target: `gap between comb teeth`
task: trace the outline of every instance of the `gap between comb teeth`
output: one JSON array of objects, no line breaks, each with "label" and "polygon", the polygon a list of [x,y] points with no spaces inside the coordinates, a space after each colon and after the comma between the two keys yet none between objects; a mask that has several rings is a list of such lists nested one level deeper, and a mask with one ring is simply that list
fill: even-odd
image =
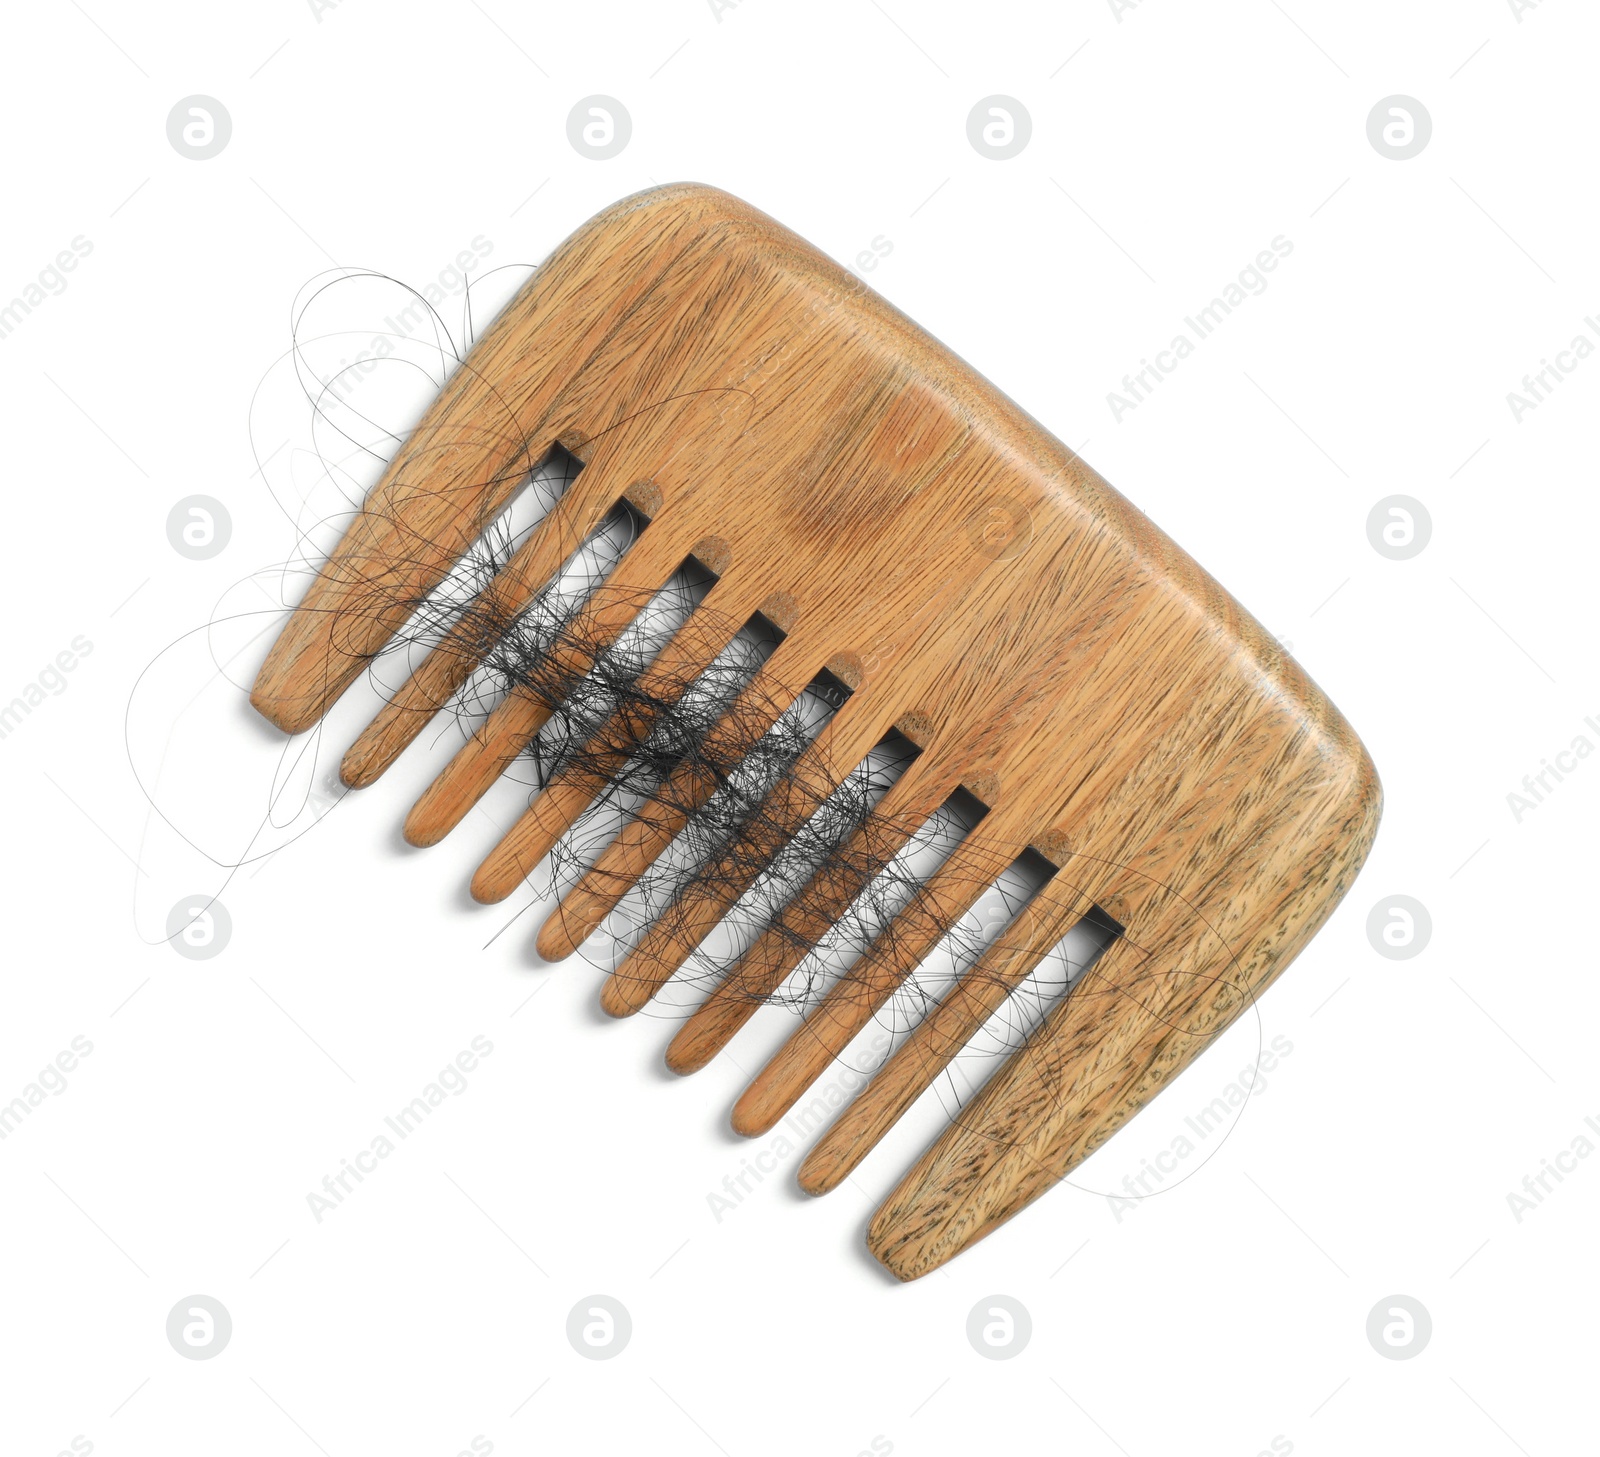
[{"label": "gap between comb teeth", "polygon": [[[1006,1020],[1019,1015],[1029,1025],[1028,1038],[1050,1006],[1080,984],[1083,973],[1121,933],[1120,926],[1076,894],[1048,895],[1048,881],[1039,886],[977,959],[956,974],[942,997],[925,1013],[807,1155],[796,1175],[804,1192],[819,1196],[838,1186],[854,1170],[988,1026],[1015,1033]],[[1048,997],[1040,983],[1040,967],[1078,927],[1093,937],[1091,952],[1057,980]],[[1028,852],[1036,863],[1025,867],[1030,878],[1038,875],[1041,858]],[[1014,1040],[1003,1034],[994,1040],[1001,1046]],[[1031,983],[1032,996],[1023,996],[1021,989]]]},{"label": "gap between comb teeth", "polygon": [[[538,937],[538,953],[547,961],[561,960],[592,934],[678,839],[684,829],[722,787],[725,775],[717,772],[719,765],[736,763],[752,743],[766,739],[786,711],[793,707],[781,685],[792,661],[805,662],[812,649],[792,635],[784,639],[700,745],[697,754],[677,765],[563,897],[545,920]],[[843,685],[832,680],[839,702],[850,695]]]},{"label": "gap between comb teeth", "polygon": [[762,614],[756,613],[730,632],[718,621],[708,622],[704,639],[682,640],[698,619],[693,614],[672,633],[638,679],[639,703],[617,705],[573,761],[558,768],[521,818],[484,861],[472,880],[472,896],[485,903],[501,900],[529,875],[600,795],[620,800],[626,792],[651,792],[643,783],[634,791],[628,782],[661,765],[656,784],[676,767],[670,760],[691,709],[717,717],[746,686],[783,636]]},{"label": "gap between comb teeth", "polygon": [[[555,688],[565,683],[567,693],[591,670],[597,657],[611,646],[659,587],[619,581],[625,565],[629,579],[661,580],[671,569],[654,564],[646,547],[643,560],[635,559],[635,537],[650,541],[649,533],[630,507],[618,506],[573,557],[566,570],[517,620],[524,625],[543,607],[571,612],[570,621],[559,617],[553,625],[553,642],[531,644],[539,670],[551,678],[548,688],[515,680],[499,703],[419,799],[405,821],[404,836],[413,846],[433,845],[454,829],[505,769],[519,757],[556,710]],[[582,577],[577,591],[568,584],[574,574]],[[626,534],[630,539],[617,544],[616,534]],[[609,563],[600,549],[611,547]]]},{"label": "gap between comb teeth", "polygon": [[815,812],[813,823],[838,816],[842,808],[848,817],[826,829],[827,840],[814,846],[791,887],[779,891],[767,923],[672,1040],[665,1058],[670,1069],[682,1075],[698,1070],[720,1051],[810,954],[825,935],[878,878],[946,797],[947,782],[941,782],[939,768],[899,732],[892,729]]},{"label": "gap between comb teeth", "polygon": [[[742,1136],[753,1137],[768,1132],[871,1019],[869,1014],[856,1020],[823,1012],[837,1007],[846,992],[862,983],[866,968],[884,955],[897,926],[905,937],[912,907],[974,834],[989,809],[964,787],[956,788],[845,915],[857,947],[835,955],[840,930],[836,926],[811,954],[820,965],[834,959],[836,974],[811,1002],[808,1015],[746,1088],[731,1113],[732,1127]],[[882,996],[885,1001],[894,988],[888,987]]]},{"label": "gap between comb teeth", "polygon": [[[797,776],[809,767],[830,763],[826,746],[840,747],[837,705],[851,697],[844,685],[825,669],[780,710],[772,700],[756,699],[759,710],[751,738],[739,731],[696,766],[708,791],[680,804],[680,822],[653,877],[662,903],[645,907],[648,926],[602,987],[602,1007],[613,1016],[640,1008],[669,979],[730,910],[770,868],[812,812],[791,813]],[[865,751],[864,725],[857,725],[841,742],[849,758]]]},{"label": "gap between comb teeth", "polygon": [[[347,750],[339,769],[341,781],[349,788],[367,788],[385,772],[428,723],[475,674],[485,658],[517,618],[586,549],[592,530],[571,551],[563,551],[562,535],[570,527],[564,507],[572,500],[572,487],[584,467],[569,451],[555,444],[497,518],[487,526],[398,633],[397,640],[413,645],[433,627],[437,639]],[[504,557],[487,582],[474,583],[473,578],[494,562],[497,554]],[[532,503],[545,508],[524,526],[516,524]],[[597,500],[592,506],[600,531],[609,508]],[[542,501],[558,470],[560,485]]]}]

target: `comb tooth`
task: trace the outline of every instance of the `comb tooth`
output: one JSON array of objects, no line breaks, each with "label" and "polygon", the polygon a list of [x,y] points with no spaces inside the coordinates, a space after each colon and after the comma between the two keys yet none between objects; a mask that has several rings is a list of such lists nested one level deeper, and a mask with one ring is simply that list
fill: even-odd
[{"label": "comb tooth", "polygon": [[669,1045],[665,1058],[670,1069],[683,1076],[703,1068],[736,1034],[826,934],[857,897],[946,798],[950,786],[924,758],[906,770],[862,826],[852,834],[836,860],[825,865],[737,960],[729,975],[690,1016]]},{"label": "comb tooth", "polygon": [[[640,1008],[659,991],[766,867],[757,857],[737,851],[723,857],[706,880],[675,899],[602,986],[602,1005],[610,1015],[625,1015]],[[788,782],[779,785],[757,812],[765,822],[764,836],[775,852],[799,830],[820,802],[822,788],[831,794],[882,735],[882,726],[870,712],[864,693],[859,693],[830,721],[798,761],[793,781],[820,792],[801,792]],[[841,763],[849,767],[837,773],[833,768]]]},{"label": "comb tooth", "polygon": [[[692,813],[708,802],[718,787],[718,779],[699,761],[675,768],[661,788],[622,829],[546,918],[537,941],[538,952],[545,961],[561,961],[586,939],[685,827]],[[736,699],[734,706],[707,738],[701,758],[718,758],[728,745],[730,723],[744,737],[767,731],[777,719],[790,695],[783,686],[791,662],[805,662],[812,650],[792,636],[784,641]]]},{"label": "comb tooth", "polygon": [[[420,847],[435,844],[453,829],[519,755],[554,713],[556,705],[522,684],[510,690],[414,805],[403,828],[407,842]],[[648,533],[627,552],[612,578],[600,586],[578,616],[571,633],[578,645],[559,649],[550,656],[551,682],[577,681],[640,611],[646,597],[668,572],[674,547],[664,534]]]},{"label": "comb tooth", "polygon": [[582,814],[606,782],[595,773],[564,770],[549,782],[510,830],[480,864],[470,883],[470,893],[477,902],[491,904],[505,899],[526,879]]},{"label": "comb tooth", "polygon": [[626,762],[633,750],[647,738],[657,710],[671,707],[691,682],[724,650],[738,629],[738,619],[715,611],[707,615],[706,607],[720,601],[713,592],[639,680],[640,695],[648,709],[624,726],[615,714],[592,741],[586,765],[560,770],[476,871],[470,891],[479,902],[494,903],[509,895],[542,860]]},{"label": "comb tooth", "polygon": [[633,1014],[649,1002],[665,985],[722,918],[737,898],[737,894],[706,893],[695,896],[688,904],[655,920],[602,986],[601,1005],[608,1014],[617,1017]]},{"label": "comb tooth", "polygon": [[991,1016],[1062,938],[1087,904],[1071,894],[1063,902],[1044,906],[1035,897],[917,1026],[807,1155],[797,1175],[802,1189],[815,1196],[829,1192],[847,1177],[939,1076]]},{"label": "comb tooth", "polygon": [[[850,1044],[957,921],[968,912],[992,882],[1002,863],[987,832],[981,839],[966,838],[859,959],[826,994],[742,1094],[731,1113],[734,1130],[751,1138],[769,1131],[805,1091]],[[986,820],[980,831],[996,830],[995,839],[1003,843],[1009,828],[1003,822],[991,827]]]},{"label": "comb tooth", "polygon": [[[538,953],[547,963],[565,959],[596,929],[666,849],[689,820],[692,810],[704,805],[718,788],[711,776],[687,771],[669,776],[663,799],[653,800],[634,820],[630,821],[559,901],[544,921],[536,941]],[[610,1003],[603,991],[602,998],[610,1011]],[[637,1010],[643,1001],[626,1009]],[[621,1009],[611,1015],[626,1015]]]},{"label": "comb tooth", "polygon": [[516,687],[506,695],[413,805],[402,826],[406,842],[419,848],[435,845],[454,829],[490,787],[518,757],[552,715],[552,708],[523,687]]},{"label": "comb tooth", "polygon": [[[599,234],[591,225],[558,248],[473,347],[464,365],[452,375],[394,458],[269,651],[251,691],[252,706],[286,732],[299,733],[315,724],[410,615],[411,605],[424,598],[505,506],[537,462],[529,439],[543,447],[561,431],[556,425],[541,437],[552,402],[617,325],[615,321],[652,290],[675,256],[648,247],[649,215],[620,209],[605,224],[621,263],[597,275],[588,255]],[[537,375],[518,364],[538,359]]]},{"label": "comb tooth", "polygon": [[[581,474],[569,493],[533,529],[517,551],[356,739],[344,756],[339,775],[350,788],[366,788],[376,781],[469,678],[510,624],[598,525],[616,499],[607,481],[590,477],[604,467],[597,462]],[[588,485],[582,500],[573,498]]]},{"label": "comb tooth", "polygon": [[884,1201],[869,1225],[868,1247],[899,1279],[910,1280],[938,1266],[997,1226],[1067,1173],[1136,1112],[1209,1038],[1182,1034],[1195,1013],[1172,1005],[1181,986],[1217,988],[1219,979],[1170,971],[1149,974],[1150,953],[1124,938],[1114,943],[1022,1047],[997,1072]]},{"label": "comb tooth", "polygon": [[519,489],[534,461],[518,455],[525,448],[508,434],[499,439],[478,428],[452,427],[445,418],[446,390],[397,456],[268,652],[251,691],[252,706],[286,732],[298,733],[314,725],[410,616],[411,605],[430,592]]}]

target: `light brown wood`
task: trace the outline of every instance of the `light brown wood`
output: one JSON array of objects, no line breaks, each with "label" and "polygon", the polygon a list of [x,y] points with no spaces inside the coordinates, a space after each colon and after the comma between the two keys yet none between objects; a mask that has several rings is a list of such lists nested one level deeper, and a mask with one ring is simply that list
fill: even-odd
[{"label": "light brown wood", "polygon": [[731,1117],[735,1130],[751,1138],[769,1131],[868,1025],[948,930],[973,908],[974,904],[1005,867],[987,835],[965,841],[922,887],[893,923],[890,933],[879,937],[848,975],[837,980],[737,1101]]},{"label": "light brown wood", "polygon": [[956,1058],[983,1025],[1090,907],[1070,897],[1027,909],[1013,921],[932,1010],[928,1012],[802,1162],[798,1177],[802,1189],[816,1196],[830,1191],[851,1173],[914,1102]]},{"label": "light brown wood", "polygon": [[872,868],[885,864],[949,796],[955,785],[941,776],[936,762],[925,757],[897,781],[866,825],[857,830],[837,861],[826,864],[735,963],[726,978],[687,1020],[666,1050],[667,1067],[683,1075],[700,1069],[719,1053],[766,999],[772,995],[868,883]]},{"label": "light brown wood", "polygon": [[[901,1279],[926,1273],[998,1226],[1091,1154],[1262,994],[1349,889],[1375,834],[1381,794],[1371,762],[1349,726],[1276,642],[1195,563],[1076,456],[961,361],[811,247],[748,206],[710,188],[678,184],[626,199],[585,225],[536,273],[441,392],[269,653],[251,699],[289,732],[316,723],[558,440],[588,462],[561,503],[482,600],[480,618],[438,647],[350,754],[347,781],[371,784],[478,661],[473,638],[518,608],[625,492],[648,487],[651,523],[616,571],[631,591],[598,607],[601,642],[624,628],[638,598],[709,537],[718,542],[718,580],[706,606],[728,623],[782,600],[789,635],[758,679],[794,692],[830,661],[854,664],[854,691],[818,742],[811,778],[835,782],[894,725],[909,726],[922,754],[892,808],[907,829],[960,784],[991,810],[927,891],[827,995],[737,1105],[734,1125],[747,1134],[767,1129],[871,1018],[993,872],[1031,844],[1057,868],[1031,919],[1015,925],[922,1024],[805,1161],[804,1186],[835,1185],[961,1048],[1063,929],[1097,905],[1126,931],[905,1176],[870,1224],[869,1247]],[[759,940],[674,1042],[672,1066],[692,1071],[724,1044],[840,911],[853,882],[824,869],[784,913],[784,935]],[[701,791],[690,778],[675,806],[647,807],[546,921],[538,945],[551,958],[572,950],[681,830]],[[423,844],[447,831],[524,746],[549,709],[511,694],[417,805],[406,833]],[[731,901],[724,882],[649,931],[603,994],[608,1012],[635,1011],[666,981]],[[605,785],[593,777],[566,782],[484,862],[474,889],[501,896]],[[776,791],[773,822],[804,817]]]},{"label": "light brown wood", "polygon": [[584,811],[629,759],[622,745],[647,734],[649,718],[665,716],[682,695],[684,685],[703,671],[733,636],[734,622],[719,620],[711,633],[686,644],[671,643],[639,678],[640,692],[648,711],[639,714],[640,721],[623,727],[610,718],[603,726],[583,763],[558,771],[517,822],[483,861],[471,882],[471,894],[482,903],[494,903],[505,898],[535,870],[559,839],[576,823]]},{"label": "light brown wood", "polygon": [[[627,823],[545,921],[536,945],[545,960],[562,960],[603,919],[682,830],[692,810],[704,805],[715,791],[715,782],[692,763],[673,771],[666,794],[644,806],[636,818]],[[756,726],[764,730],[777,718],[782,701],[780,683],[790,661],[803,655],[805,644],[792,638],[781,645],[773,660],[755,679],[729,718],[747,729]],[[611,1016],[625,1016],[645,1005],[648,995],[644,981],[612,975],[602,990],[602,1005]],[[708,744],[714,747],[721,735],[714,730]]]}]

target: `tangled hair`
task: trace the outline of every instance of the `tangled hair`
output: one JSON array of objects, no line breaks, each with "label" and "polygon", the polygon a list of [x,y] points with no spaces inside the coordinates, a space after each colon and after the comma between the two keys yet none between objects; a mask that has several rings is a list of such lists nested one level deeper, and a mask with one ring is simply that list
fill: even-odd
[{"label": "tangled hair", "polygon": [[[571,454],[526,444],[523,487],[431,592],[408,601],[376,588],[362,609],[402,626],[366,665],[371,687],[387,700],[432,654],[454,657],[448,690],[406,709],[469,738],[507,701],[520,700],[538,726],[504,772],[528,785],[532,805],[553,786],[582,787],[587,801],[538,867],[528,867],[536,903],[598,881],[612,907],[581,947],[586,961],[626,981],[646,939],[659,973],[631,998],[680,1016],[712,994],[809,1013],[826,997],[853,996],[891,1038],[918,1024],[958,978],[989,1013],[979,1032],[948,1052],[989,1056],[1019,1046],[1123,929],[1034,848],[984,839],[984,805],[961,789],[930,814],[899,808],[891,790],[919,755],[912,740],[892,730],[859,763],[834,763],[824,727],[848,703],[851,687],[826,670],[807,682],[781,684],[765,667],[784,634],[764,616],[731,623],[705,601],[717,564],[688,558],[658,591],[638,595],[613,581],[613,570],[650,522],[632,505],[617,506],[531,599],[509,605],[495,586],[583,469]],[[274,572],[286,606],[296,577],[311,571],[426,402],[464,357],[472,331],[472,291],[462,296],[464,342],[459,346],[431,300],[409,289],[407,311],[428,325],[383,334],[394,346],[330,363],[354,331],[315,333],[307,315],[338,286],[401,287],[377,274],[343,272],[296,302],[290,366],[309,413],[313,487],[280,500],[297,533],[295,557]],[[398,407],[361,381],[373,359],[410,376],[420,392]],[[652,853],[608,872],[603,852],[637,826],[653,828]],[[998,937],[1027,915],[1050,933],[1013,957],[985,955]],[[1142,957],[1097,994],[1137,1000]],[[283,820],[286,773],[271,791],[267,820]],[[760,942],[766,976],[747,976],[746,953]]]},{"label": "tangled hair", "polygon": [[[468,738],[508,696],[538,705],[544,723],[509,769],[537,796],[558,781],[584,784],[592,797],[532,879],[541,900],[571,888],[630,821],[658,825],[671,845],[640,871],[614,875],[618,905],[583,949],[588,960],[617,971],[647,926],[656,949],[685,964],[674,991],[693,1000],[727,981],[741,951],[764,933],[795,969],[779,986],[750,993],[804,1012],[847,966],[873,947],[884,958],[931,871],[976,830],[984,807],[963,791],[929,819],[880,809],[880,802],[919,753],[912,741],[893,730],[858,764],[835,763],[818,736],[852,691],[826,669],[804,684],[780,685],[757,676],[784,634],[761,615],[733,624],[703,602],[715,575],[692,557],[654,594],[631,593],[608,578],[649,521],[622,504],[573,552],[564,569],[525,607],[507,611],[495,590],[520,548],[576,477],[580,464],[559,446],[532,472],[524,491],[462,557],[440,587],[406,606],[406,623],[368,667],[381,692],[393,692],[432,653],[457,655],[462,688],[406,709],[426,719],[447,713]],[[929,927],[930,903],[911,916],[920,939],[944,943],[945,971],[972,965],[998,930],[1037,893],[1051,872],[1038,855],[994,845],[982,858],[984,898],[977,914]],[[1081,966],[1062,958],[1042,976],[1036,1000],[1048,1001]],[[821,938],[814,918],[783,913],[800,905],[808,892],[836,910]],[[917,972],[904,991],[918,1010],[936,995],[934,979]],[[721,911],[710,930],[707,906]],[[626,620],[620,634],[601,625]]]}]

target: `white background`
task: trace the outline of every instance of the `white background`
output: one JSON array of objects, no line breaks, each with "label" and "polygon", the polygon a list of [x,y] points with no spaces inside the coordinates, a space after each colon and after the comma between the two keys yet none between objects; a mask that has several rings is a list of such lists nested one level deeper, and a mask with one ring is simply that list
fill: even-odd
[{"label": "white background", "polygon": [[[1581,1159],[1518,1217],[1506,1198],[1598,1120],[1592,837],[1600,759],[1586,758],[1519,820],[1506,797],[1581,734],[1596,746],[1593,409],[1600,359],[1585,360],[1520,423],[1505,398],[1596,314],[1593,67],[1600,21],[1576,0],[1189,4],[824,3],[474,4],[204,5],[53,1],[7,15],[1,300],[20,293],[80,234],[93,250],[0,344],[10,548],[0,703],[22,694],[79,635],[93,648],[0,743],[8,831],[0,1102],[81,1036],[94,1051],[0,1143],[5,1239],[0,1445],[8,1453],[356,1453],[508,1452],[941,1453],[1057,1445],[1086,1455],[1592,1451],[1599,1157]],[[590,967],[540,968],[524,921],[469,905],[462,885],[495,833],[478,817],[438,850],[404,852],[395,828],[450,746],[425,746],[283,853],[232,878],[165,835],[128,763],[123,718],[141,671],[294,542],[268,486],[310,448],[304,412],[266,415],[300,432],[269,470],[251,398],[289,344],[289,303],[310,277],[337,262],[425,284],[481,234],[495,264],[532,263],[605,203],[682,177],[731,189],[849,264],[877,236],[893,244],[868,280],[1093,461],[1287,642],[1369,743],[1388,795],[1375,853],[1347,902],[1261,1005],[1263,1032],[1293,1046],[1196,1176],[1128,1212],[1100,1194],[1251,1064],[1255,1040],[1231,1036],[1074,1179],[935,1276],[900,1288],[862,1250],[863,1221],[943,1119],[936,1098],[826,1201],[801,1199],[788,1161],[718,1221],[707,1198],[751,1151],[725,1131],[726,1107],[787,1021],[758,1019],[717,1065],[684,1082],[660,1073],[661,1019],[601,1024]],[[234,696],[179,739],[165,790],[192,808],[260,807],[279,750]],[[495,1046],[462,1092],[320,1224],[306,1197],[476,1035]],[[1106,396],[1279,234],[1293,254],[1148,400],[1116,421]],[[213,960],[185,960],[163,938],[174,903],[223,889],[232,939]],[[624,1303],[634,1335],[615,1360],[584,1361],[565,1338],[567,1311],[594,1292]],[[164,1336],[168,1310],[198,1292],[228,1308],[234,1334],[215,1360],[182,1360]],[[600,163],[568,144],[567,113],[595,92],[621,99],[634,123],[628,147]],[[998,92],[1027,106],[1033,137],[1011,161],[981,157],[965,135],[973,103]],[[965,1336],[968,1311],[994,1293],[1027,1307],[1033,1337],[1013,1360],[982,1360]],[[164,132],[169,109],[198,92],[227,106],[232,140],[209,161],[179,156]],[[1399,92],[1425,104],[1434,134],[1411,161],[1380,156],[1365,131],[1373,104]],[[1398,1293],[1427,1308],[1433,1337],[1413,1360],[1384,1360],[1366,1338],[1368,1311]],[[1394,493],[1421,500],[1433,522],[1426,550],[1396,562],[1368,544],[1367,513]],[[168,510],[197,492],[226,504],[228,549],[194,562],[168,545]],[[1432,940],[1408,961],[1373,949],[1367,915],[1395,893],[1428,908]]]}]

